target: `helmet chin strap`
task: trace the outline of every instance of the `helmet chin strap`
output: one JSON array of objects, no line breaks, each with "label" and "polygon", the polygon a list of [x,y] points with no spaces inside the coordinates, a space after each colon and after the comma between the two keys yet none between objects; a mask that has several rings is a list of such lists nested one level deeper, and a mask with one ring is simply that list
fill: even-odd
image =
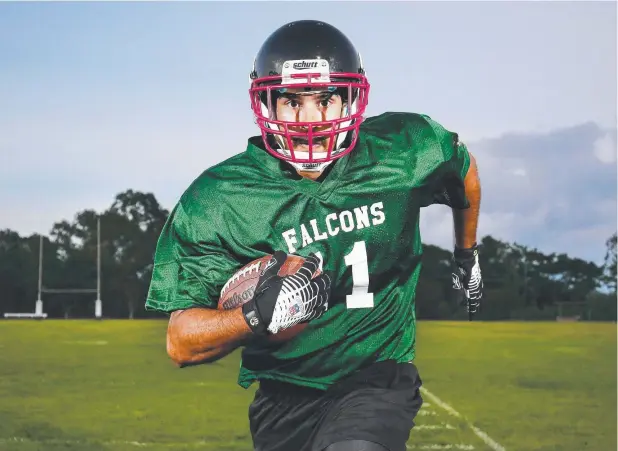
[{"label": "helmet chin strap", "polygon": [[333,161],[318,163],[297,163],[288,161],[288,163],[294,167],[298,172],[317,173],[322,173],[329,165],[333,163],[334,159]]}]

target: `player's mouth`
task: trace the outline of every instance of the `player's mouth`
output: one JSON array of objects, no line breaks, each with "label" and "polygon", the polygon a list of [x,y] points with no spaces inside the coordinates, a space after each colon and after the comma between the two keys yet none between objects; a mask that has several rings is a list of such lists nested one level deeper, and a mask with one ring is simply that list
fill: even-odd
[{"label": "player's mouth", "polygon": [[[309,143],[308,139],[296,137],[291,138],[294,150],[299,151],[303,151],[303,150],[308,152],[309,148]],[[328,138],[324,137],[325,138],[313,138],[313,149],[325,151],[323,150],[326,148],[327,140]]]}]

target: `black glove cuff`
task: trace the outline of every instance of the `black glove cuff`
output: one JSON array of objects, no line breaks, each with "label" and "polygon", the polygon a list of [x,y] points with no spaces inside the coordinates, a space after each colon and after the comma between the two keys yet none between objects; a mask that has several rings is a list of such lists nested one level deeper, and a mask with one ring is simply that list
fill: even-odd
[{"label": "black glove cuff", "polygon": [[455,260],[460,261],[470,260],[474,260],[475,257],[478,252],[478,245],[475,243],[472,247],[468,248],[458,248],[456,245],[453,253]]},{"label": "black glove cuff", "polygon": [[242,310],[245,320],[254,333],[260,335],[266,335],[267,331],[267,326],[261,318],[258,312],[254,301],[252,300],[242,305]]}]

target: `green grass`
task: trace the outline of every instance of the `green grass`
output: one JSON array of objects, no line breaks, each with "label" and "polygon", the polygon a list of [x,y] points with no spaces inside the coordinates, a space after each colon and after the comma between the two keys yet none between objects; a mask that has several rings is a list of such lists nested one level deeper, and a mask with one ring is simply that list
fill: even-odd
[{"label": "green grass", "polygon": [[[176,369],[165,355],[165,321],[0,321],[0,451],[90,451],[251,450],[247,413],[254,389],[244,390],[236,385],[238,353],[208,366]],[[418,365],[426,388],[463,415],[456,418],[426,397],[430,405],[423,408],[409,442],[410,449],[421,449],[428,445],[444,445],[446,449],[490,449],[471,430],[472,423],[509,451],[545,451],[616,450],[616,324],[589,323],[504,323],[420,322],[418,330]],[[449,429],[427,429],[438,425]]]}]

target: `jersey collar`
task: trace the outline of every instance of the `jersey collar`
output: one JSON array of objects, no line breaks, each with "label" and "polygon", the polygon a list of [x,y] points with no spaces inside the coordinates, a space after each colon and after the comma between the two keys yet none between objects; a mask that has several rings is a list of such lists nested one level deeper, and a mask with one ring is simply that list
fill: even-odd
[{"label": "jersey collar", "polygon": [[[353,151],[334,161],[327,170],[327,173],[317,181],[310,180],[299,176],[294,168],[285,162],[269,154],[262,146],[262,138],[260,135],[249,138],[246,151],[270,177],[276,179],[298,191],[316,197],[325,198],[329,196],[339,183],[341,177],[344,173]],[[360,140],[355,144],[359,146]]]}]

